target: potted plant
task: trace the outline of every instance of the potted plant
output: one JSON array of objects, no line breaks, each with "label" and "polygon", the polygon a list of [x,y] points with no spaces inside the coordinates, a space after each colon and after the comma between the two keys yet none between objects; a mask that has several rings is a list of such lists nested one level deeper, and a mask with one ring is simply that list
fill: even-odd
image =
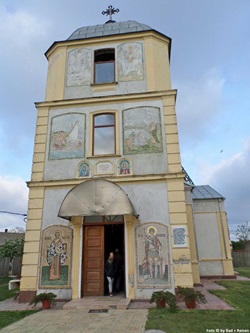
[{"label": "potted plant", "polygon": [[184,301],[187,307],[188,308],[193,309],[196,307],[196,303],[205,303],[207,302],[205,297],[201,292],[196,290],[193,288],[186,287],[182,287],[178,286],[177,293],[177,294],[182,296],[184,297]]},{"label": "potted plant", "polygon": [[50,292],[49,293],[45,292],[38,294],[34,296],[32,300],[30,301],[30,305],[34,304],[35,307],[39,302],[42,302],[42,308],[45,309],[50,309],[51,305],[55,303],[55,298],[57,297],[54,293]]},{"label": "potted plant", "polygon": [[161,291],[154,291],[151,297],[150,302],[151,303],[155,302],[157,307],[160,308],[165,308],[165,307],[167,303],[171,311],[175,311],[177,308],[176,298],[174,294],[168,291],[161,290]]}]

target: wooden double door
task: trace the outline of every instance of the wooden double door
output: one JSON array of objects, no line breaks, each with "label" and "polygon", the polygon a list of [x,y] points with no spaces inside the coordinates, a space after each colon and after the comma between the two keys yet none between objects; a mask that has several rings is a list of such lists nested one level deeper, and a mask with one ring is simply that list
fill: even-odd
[{"label": "wooden double door", "polygon": [[105,262],[109,254],[109,252],[114,251],[116,247],[124,254],[124,224],[117,224],[115,225],[84,225],[83,232],[83,241],[82,264],[82,296],[101,296],[105,294],[105,287],[106,285],[104,268]]}]

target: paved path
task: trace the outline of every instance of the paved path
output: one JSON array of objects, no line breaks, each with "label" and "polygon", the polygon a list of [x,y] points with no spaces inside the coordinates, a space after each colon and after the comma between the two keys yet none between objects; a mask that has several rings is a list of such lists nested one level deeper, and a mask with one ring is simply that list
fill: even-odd
[{"label": "paved path", "polygon": [[[44,310],[36,313],[2,329],[0,333],[58,333],[144,333],[145,331],[145,324],[148,312],[148,308],[156,306],[146,301],[132,301],[127,309],[121,309],[110,306],[107,312],[103,313],[89,313],[89,309],[82,307],[77,310],[67,309],[63,309],[65,302],[57,302],[51,310]],[[198,305],[198,309],[227,310],[234,310],[232,307],[214,295],[210,294],[207,290],[216,289],[225,289],[211,280],[202,280],[203,287],[198,287],[205,295],[207,299],[208,303]],[[19,304],[17,300],[10,299],[5,301],[0,302],[0,311],[9,310],[19,310],[34,309],[26,303]],[[180,302],[177,306],[181,309],[186,309],[185,303]],[[148,330],[146,333],[160,333],[163,331],[155,330]],[[238,280],[248,280],[250,279],[237,277]],[[40,308],[38,305],[35,309]],[[107,303],[107,298],[104,303]]]},{"label": "paved path", "polygon": [[111,309],[106,313],[89,313],[89,309],[85,309],[81,310],[56,310],[58,311],[44,310],[23,319],[1,330],[1,333],[34,333],[38,332],[43,333],[119,333],[144,333],[145,322],[147,318],[148,310],[144,309],[140,309],[136,310],[132,309],[124,310]]}]

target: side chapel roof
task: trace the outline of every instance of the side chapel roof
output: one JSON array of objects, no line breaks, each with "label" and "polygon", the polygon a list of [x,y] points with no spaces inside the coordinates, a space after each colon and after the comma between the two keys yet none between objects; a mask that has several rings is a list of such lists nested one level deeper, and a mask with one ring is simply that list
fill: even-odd
[{"label": "side chapel roof", "polygon": [[194,186],[191,192],[192,198],[195,199],[222,199],[224,200],[225,198],[211,187],[208,185],[201,185],[197,186]]}]

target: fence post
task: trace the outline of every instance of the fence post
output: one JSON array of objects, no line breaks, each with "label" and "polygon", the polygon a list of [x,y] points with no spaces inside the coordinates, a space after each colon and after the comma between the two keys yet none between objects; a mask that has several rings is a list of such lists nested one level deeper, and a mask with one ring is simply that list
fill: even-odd
[{"label": "fence post", "polygon": [[19,277],[21,276],[22,259],[22,258],[23,257],[14,257],[12,263],[12,275]]}]

